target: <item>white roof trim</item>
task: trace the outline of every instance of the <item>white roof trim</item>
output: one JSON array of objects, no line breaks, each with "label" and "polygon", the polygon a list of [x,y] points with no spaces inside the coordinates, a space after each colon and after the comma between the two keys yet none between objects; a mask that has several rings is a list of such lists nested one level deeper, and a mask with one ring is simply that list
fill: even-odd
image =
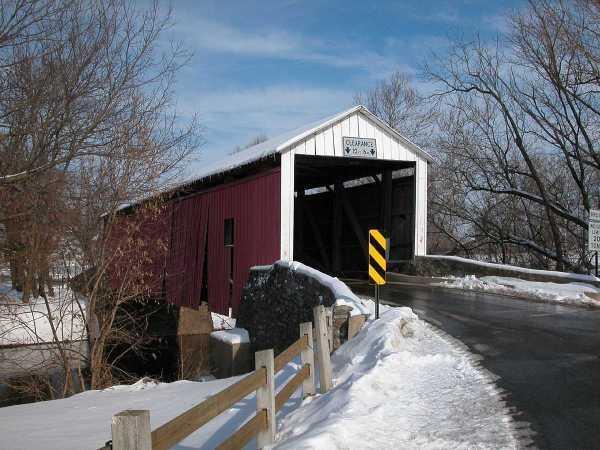
[{"label": "white roof trim", "polygon": [[[338,122],[355,113],[360,113],[403,143],[418,156],[430,162],[434,161],[432,156],[381,120],[361,104],[325,119],[304,126],[295,130],[274,137],[263,142],[226,157],[214,163],[207,165],[187,179],[179,183],[163,187],[154,195],[184,188],[192,183],[199,182],[244,166],[287,151],[296,143]],[[140,203],[144,198],[135,200],[132,204]],[[131,204],[122,207],[130,206]]]},{"label": "white roof trim", "polygon": [[183,182],[180,186],[199,181],[237,168],[286,151],[296,143],[338,122],[355,113],[360,113],[400,141],[418,156],[430,162],[434,161],[433,157],[407,138],[381,120],[362,105],[358,105],[352,108],[322,120],[274,137],[222,159],[205,167],[199,172]]},{"label": "white roof trim", "polygon": [[349,116],[362,109],[369,111],[361,105],[358,105],[348,110],[347,110],[325,120],[318,125],[307,130],[280,144],[276,149],[277,152],[281,152],[290,147],[296,143],[338,122],[339,122]]},{"label": "white roof trim", "polygon": [[430,162],[434,162],[433,156],[416,144],[396,130],[387,124],[382,120],[374,114],[369,111],[366,107],[360,105],[359,107],[361,111],[377,124],[399,139],[400,141],[424,159]]},{"label": "white roof trim", "polygon": [[418,155],[430,162],[434,161],[433,157],[419,146],[391,127],[378,117],[372,113],[364,105],[358,105],[354,107],[326,120],[317,126],[303,132],[279,145],[275,151],[279,153],[294,145],[296,143],[336,123],[357,112],[361,113],[401,141],[401,142]]}]

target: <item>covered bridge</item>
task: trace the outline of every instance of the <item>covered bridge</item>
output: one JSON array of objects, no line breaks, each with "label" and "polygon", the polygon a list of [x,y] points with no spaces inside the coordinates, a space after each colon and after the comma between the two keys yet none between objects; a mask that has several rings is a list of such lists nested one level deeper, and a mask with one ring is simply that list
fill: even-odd
[{"label": "covered bridge", "polygon": [[[224,313],[231,307],[236,314],[244,284],[251,266],[269,264],[279,259],[299,261],[334,275],[354,275],[366,272],[367,233],[369,228],[385,229],[391,241],[390,260],[404,260],[426,253],[427,171],[431,157],[416,145],[388,126],[361,105],[351,109],[248,148],[204,169],[190,180],[163,194],[166,204],[159,219],[147,225],[148,234],[162,234],[167,245],[166,255],[153,263],[150,269],[157,290],[169,303],[196,308],[201,301],[207,301],[212,311]],[[121,212],[126,217],[135,217],[140,205],[132,205]]]}]

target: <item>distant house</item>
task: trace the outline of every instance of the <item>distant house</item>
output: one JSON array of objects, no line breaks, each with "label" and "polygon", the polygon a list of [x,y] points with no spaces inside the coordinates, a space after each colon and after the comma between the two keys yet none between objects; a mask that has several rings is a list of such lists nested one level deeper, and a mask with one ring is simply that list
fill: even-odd
[{"label": "distant house", "polygon": [[[0,406],[36,399],[35,390],[27,391],[25,384],[29,376],[44,376],[51,384],[38,389],[41,391],[52,386],[55,392],[61,392],[65,378],[63,373],[64,365],[63,355],[67,358],[66,362],[71,369],[73,377],[77,380],[79,372],[87,367],[88,348],[87,335],[81,308],[85,309],[85,301],[81,298],[79,303],[70,289],[65,284],[55,285],[54,295],[48,296],[49,311],[43,299],[39,297],[30,299],[29,303],[23,303],[21,293],[13,289],[9,279],[0,274]],[[21,389],[13,390],[8,388],[19,384]],[[51,331],[50,314],[56,335]],[[78,380],[73,388],[77,390],[80,385]]]},{"label": "distant house", "polygon": [[[390,260],[404,260],[426,253],[427,171],[431,156],[384,123],[361,105],[243,150],[218,163],[204,168],[190,180],[162,194],[167,203],[159,218],[146,225],[148,236],[163,236],[168,252],[150,267],[156,287],[169,303],[196,308],[201,301],[208,301],[211,311],[226,313],[230,307],[236,315],[242,291],[250,267],[274,262],[279,259],[300,261],[331,274],[355,274],[366,270],[367,233],[369,228],[383,228],[391,241]],[[142,202],[123,208],[121,218],[137,217]]]}]

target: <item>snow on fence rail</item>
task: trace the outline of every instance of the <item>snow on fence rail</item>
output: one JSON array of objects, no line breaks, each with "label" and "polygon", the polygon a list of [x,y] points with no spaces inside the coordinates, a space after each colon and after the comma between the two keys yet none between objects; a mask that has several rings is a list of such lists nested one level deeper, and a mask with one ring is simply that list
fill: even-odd
[{"label": "snow on fence rail", "polygon": [[[275,436],[275,414],[301,385],[304,396],[316,394],[312,322],[300,323],[300,338],[275,358],[272,349],[256,352],[255,357],[256,367],[255,371],[231,386],[219,392],[154,430],[150,432],[150,412],[146,410],[127,410],[114,415],[112,421],[112,442],[98,450],[167,450],[256,390],[257,413],[217,447],[221,450],[228,449],[240,449],[256,435],[258,448],[273,444]],[[316,306],[314,310],[315,335],[317,340],[317,358],[321,371],[321,392],[327,391],[331,385],[331,366],[324,306]],[[275,391],[275,375],[298,355],[300,355],[302,367],[276,395]],[[324,380],[324,375],[330,379]]]}]

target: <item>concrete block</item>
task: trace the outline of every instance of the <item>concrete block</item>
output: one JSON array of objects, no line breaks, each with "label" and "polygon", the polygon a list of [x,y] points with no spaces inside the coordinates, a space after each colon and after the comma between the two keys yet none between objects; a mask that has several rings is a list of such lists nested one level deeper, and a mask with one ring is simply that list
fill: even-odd
[{"label": "concrete block", "polygon": [[349,318],[348,327],[348,340],[352,339],[361,330],[364,325],[366,321],[366,315],[356,315]]},{"label": "concrete block", "polygon": [[210,335],[210,356],[211,366],[213,370],[213,375],[217,378],[225,378],[250,372],[252,368],[251,361],[252,351],[251,353],[250,343],[235,343],[227,342]]}]

